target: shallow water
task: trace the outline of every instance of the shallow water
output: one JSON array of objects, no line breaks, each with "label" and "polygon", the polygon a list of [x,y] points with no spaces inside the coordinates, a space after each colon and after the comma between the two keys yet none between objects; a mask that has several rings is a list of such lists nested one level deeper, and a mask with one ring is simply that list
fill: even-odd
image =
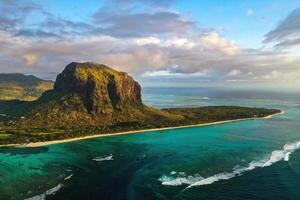
[{"label": "shallow water", "polygon": [[299,97],[294,94],[287,94],[283,97],[277,93],[271,92],[263,95],[259,92],[251,91],[247,93],[238,91],[229,93],[225,90],[218,93],[199,89],[180,90],[164,89],[145,89],[143,99],[149,104],[156,107],[215,105],[234,105],[279,108],[284,110],[285,114],[275,116],[271,119],[264,119],[243,121],[211,126],[148,132],[136,134],[96,138],[67,143],[35,148],[0,148],[0,199],[95,199],[224,199],[300,199],[300,151],[296,151],[300,146],[300,114]]}]

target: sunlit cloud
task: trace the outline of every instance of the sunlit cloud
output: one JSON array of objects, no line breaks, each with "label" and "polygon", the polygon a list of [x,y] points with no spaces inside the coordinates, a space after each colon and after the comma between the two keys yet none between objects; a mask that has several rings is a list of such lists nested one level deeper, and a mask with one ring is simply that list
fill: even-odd
[{"label": "sunlit cloud", "polygon": [[[164,77],[172,77],[194,81],[229,82],[243,82],[280,81],[280,76],[292,79],[299,79],[297,71],[299,67],[299,53],[269,48],[250,49],[244,47],[233,39],[228,39],[225,33],[221,33],[213,28],[203,28],[190,16],[185,15],[171,8],[173,1],[169,0],[161,2],[154,0],[141,1],[137,0],[115,1],[107,1],[101,6],[84,21],[63,18],[50,12],[44,7],[29,1],[6,1],[0,3],[0,9],[5,12],[0,18],[0,43],[1,47],[0,54],[0,72],[16,72],[31,73],[42,77],[54,79],[56,75],[69,63],[73,61],[81,62],[88,61],[102,63],[123,71],[126,71],[138,78],[145,78],[158,79]],[[264,44],[274,43],[282,47],[296,45],[298,39],[298,25],[299,9],[296,9],[273,30],[266,34]],[[27,21],[34,15],[40,16],[39,20],[34,24]],[[247,16],[253,16],[253,9],[248,9]],[[14,15],[8,13],[14,11]]]},{"label": "sunlit cloud", "polygon": [[241,71],[236,69],[234,69],[227,73],[227,76],[231,76],[231,77],[240,75],[241,73]]}]

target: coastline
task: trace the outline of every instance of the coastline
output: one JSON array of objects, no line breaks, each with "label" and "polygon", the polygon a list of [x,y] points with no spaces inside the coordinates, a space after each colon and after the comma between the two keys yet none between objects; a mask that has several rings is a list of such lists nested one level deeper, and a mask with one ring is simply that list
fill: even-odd
[{"label": "coastline", "polygon": [[262,119],[269,119],[276,115],[284,114],[283,110],[280,111],[282,112],[273,114],[263,117],[255,117],[245,118],[230,120],[226,120],[215,122],[205,123],[201,124],[189,125],[170,127],[158,128],[147,129],[128,131],[120,132],[105,134],[97,134],[86,136],[72,138],[60,140],[47,141],[43,142],[37,142],[25,144],[14,144],[0,145],[0,147],[37,147],[46,146],[54,144],[65,143],[71,142],[88,139],[100,137],[114,136],[131,134],[144,133],[144,132],[159,131],[187,128],[197,127],[206,126],[218,125],[227,123],[243,121],[247,120]]}]

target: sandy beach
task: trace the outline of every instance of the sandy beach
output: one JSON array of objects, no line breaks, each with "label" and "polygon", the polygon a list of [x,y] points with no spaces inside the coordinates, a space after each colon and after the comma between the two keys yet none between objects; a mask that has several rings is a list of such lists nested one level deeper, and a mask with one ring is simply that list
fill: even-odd
[{"label": "sandy beach", "polygon": [[276,115],[283,114],[284,114],[284,111],[280,111],[282,112],[270,115],[260,118],[256,117],[246,118],[241,119],[227,120],[215,122],[207,123],[192,125],[188,125],[172,127],[158,128],[140,130],[132,131],[119,132],[106,134],[100,133],[102,134],[97,134],[86,136],[79,137],[66,139],[60,140],[56,140],[43,142],[39,142],[24,144],[16,144],[0,145],[0,147],[7,147],[11,146],[16,147],[38,147],[62,143],[72,142],[80,140],[89,139],[99,137],[103,137],[121,135],[134,134],[147,132],[156,131],[161,131],[175,129],[187,128],[196,127],[207,126],[225,124],[223,123],[228,123],[241,121],[259,119],[269,119]]}]

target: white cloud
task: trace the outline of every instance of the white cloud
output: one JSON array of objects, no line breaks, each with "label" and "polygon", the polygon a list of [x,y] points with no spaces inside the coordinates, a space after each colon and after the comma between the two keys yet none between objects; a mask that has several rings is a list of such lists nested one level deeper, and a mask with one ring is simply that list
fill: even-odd
[{"label": "white cloud", "polygon": [[248,9],[247,12],[247,16],[251,17],[252,16],[254,15],[254,11],[252,9]]},{"label": "white cloud", "polygon": [[141,75],[143,76],[141,77],[161,77],[165,76],[172,77],[181,77],[185,78],[190,77],[197,77],[206,75],[206,72],[199,72],[187,74],[185,73],[171,72],[171,70],[159,70],[157,71],[147,71]]},{"label": "white cloud", "polygon": [[135,40],[135,41],[138,45],[142,45],[155,44],[160,44],[161,42],[161,40],[155,37],[147,37],[145,38],[140,38]]},{"label": "white cloud", "polygon": [[232,76],[230,77],[234,76],[237,76],[241,74],[241,71],[237,69],[234,69],[227,73],[227,76]]},{"label": "white cloud", "polygon": [[[277,51],[273,49],[245,49],[233,40],[227,38],[212,29],[208,32],[198,27],[196,22],[170,8],[172,0],[149,0],[145,1],[135,0],[129,2],[119,1],[105,1],[102,8],[92,15],[93,20],[78,22],[61,18],[39,6],[26,4],[22,1],[3,1],[10,4],[10,9],[0,8],[4,13],[0,18],[0,61],[0,72],[19,72],[35,74],[42,77],[53,78],[69,63],[73,61],[81,62],[88,61],[102,63],[138,76],[155,78],[168,77],[195,79],[208,79],[232,82],[255,81],[293,81],[300,80],[300,74],[299,70],[300,56],[297,50],[293,53],[289,52]],[[267,34],[264,43],[276,43],[279,47],[293,46],[300,43],[300,7],[280,22],[276,28]],[[28,14],[34,14],[39,12],[41,24],[30,25],[26,21]],[[256,14],[250,7],[246,13],[249,17]],[[144,10],[136,10],[136,5],[143,6]]]},{"label": "white cloud", "polygon": [[39,56],[37,54],[33,53],[27,53],[22,56],[23,57],[25,61],[27,66],[31,66],[37,62]]},{"label": "white cloud", "polygon": [[186,38],[171,38],[173,39],[169,39],[164,42],[162,46],[167,46],[165,47],[173,46],[179,48],[187,49],[191,49],[196,45],[195,42],[190,39]]},{"label": "white cloud", "polygon": [[144,37],[146,38],[142,38],[134,39],[135,43],[142,46],[145,45],[158,45],[162,47],[174,47],[178,48],[191,49],[196,45],[194,41],[192,39],[184,37],[174,37],[163,40],[156,37]]},{"label": "white cloud", "polygon": [[233,41],[231,40],[227,40],[222,37],[216,32],[209,32],[211,33],[202,34],[204,35],[200,36],[200,41],[205,48],[218,50],[223,53],[230,56],[235,54],[238,53],[239,49],[238,45]]},{"label": "white cloud", "polygon": [[[228,79],[241,80],[245,79],[270,80],[280,79],[281,73],[288,73],[295,72],[299,67],[299,54],[284,53],[257,49],[244,49],[234,41],[226,38],[215,31],[205,32],[201,32],[197,29],[193,29],[193,34],[187,31],[195,24],[186,20],[178,13],[164,10],[167,12],[160,12],[148,13],[145,17],[151,21],[152,17],[156,16],[160,19],[165,19],[162,24],[156,26],[162,26],[166,23],[170,25],[166,30],[152,26],[144,33],[139,35],[139,28],[135,27],[134,33],[128,32],[129,30],[120,30],[114,34],[105,34],[100,31],[96,34],[78,35],[72,35],[68,34],[64,35],[60,38],[38,38],[22,36],[17,37],[14,33],[0,29],[0,46],[5,48],[0,49],[0,71],[5,72],[15,72],[32,73],[44,77],[49,77],[53,78],[69,63],[73,61],[89,61],[101,63],[111,66],[123,71],[127,71],[135,75],[145,77],[195,77],[199,79],[207,77],[207,71],[211,72],[210,77],[213,80],[221,80]],[[86,27],[86,24],[73,23],[69,21],[64,21],[74,26]],[[124,20],[127,22],[133,18],[133,12]],[[121,37],[123,31],[127,32],[131,37]],[[177,27],[181,27],[181,23],[185,24],[184,29],[178,32]],[[169,23],[170,19],[175,19],[179,22],[175,24]],[[118,22],[125,22],[118,14]],[[143,20],[138,19],[133,21],[143,24]],[[288,74],[293,78],[300,78],[294,74]],[[249,9],[249,14],[253,16],[253,11]],[[112,19],[116,13],[110,13]],[[285,71],[281,67],[290,68]],[[176,69],[169,66],[178,66]]]},{"label": "white cloud", "polygon": [[[104,36],[76,38],[71,37],[67,38],[63,41],[47,40],[37,40],[25,38],[17,38],[6,33],[4,34],[0,32],[0,45],[7,47],[0,50],[0,71],[5,72],[17,72],[32,73],[44,77],[52,76],[53,79],[68,63],[75,61],[91,61],[106,64],[120,70],[125,71],[138,76],[149,77],[161,76],[190,77],[201,77],[205,72],[210,71],[213,79],[221,79],[225,76],[232,76],[236,79],[261,77],[262,80],[266,80],[265,74],[269,71],[279,70],[281,66],[289,66],[291,70],[298,68],[299,59],[299,55],[276,52],[271,52],[259,50],[251,50],[243,49],[234,42],[221,37],[218,33],[212,32],[198,36],[182,37],[175,37],[163,39],[154,37],[135,39],[122,39]],[[255,77],[243,72],[248,72],[251,67],[252,74],[255,71]],[[179,66],[176,68],[170,68],[170,66]],[[24,66],[31,66],[29,69]]]},{"label": "white cloud", "polygon": [[284,72],[276,70],[273,70],[273,71],[267,74],[262,77],[264,80],[271,81],[278,81],[283,82],[281,81],[288,82],[300,82],[300,70]]}]

